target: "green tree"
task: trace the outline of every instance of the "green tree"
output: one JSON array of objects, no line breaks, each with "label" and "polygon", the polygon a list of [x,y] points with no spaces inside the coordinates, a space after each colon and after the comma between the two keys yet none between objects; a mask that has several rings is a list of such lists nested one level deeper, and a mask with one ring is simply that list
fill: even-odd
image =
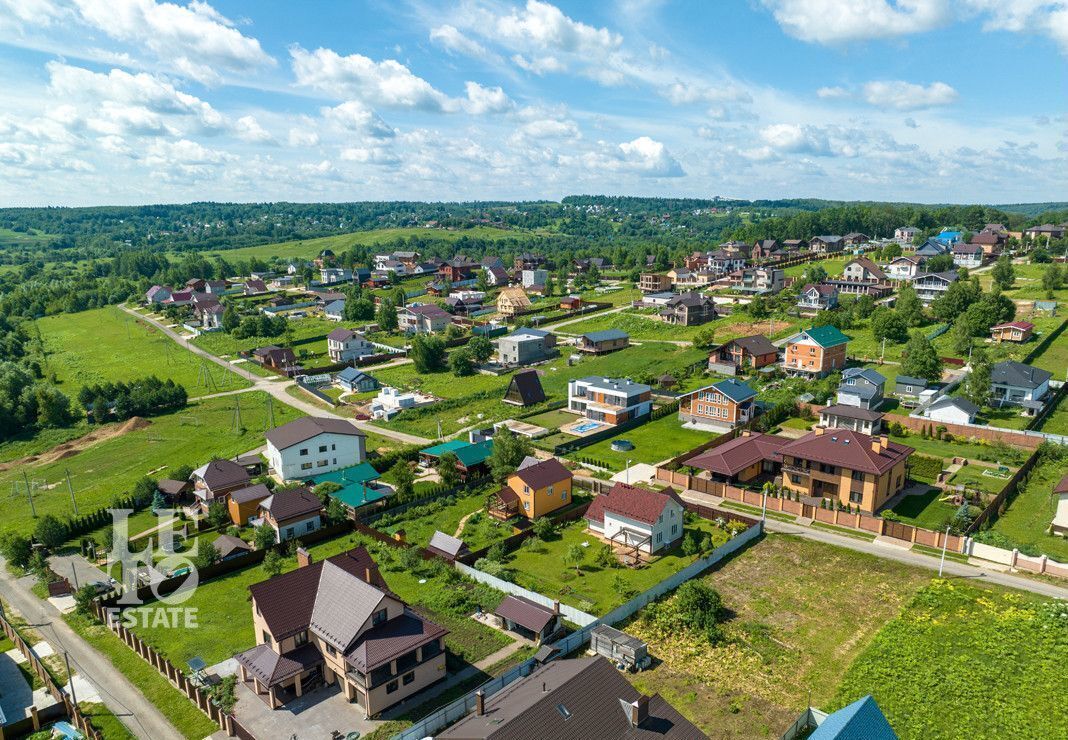
[{"label": "green tree", "polygon": [[344,318],[348,321],[354,322],[371,320],[374,316],[375,312],[373,301],[363,297],[354,299],[350,298],[346,299],[344,311]]},{"label": "green tree", "polygon": [[534,519],[532,526],[532,530],[535,537],[540,540],[544,541],[550,538],[555,531],[555,526],[550,518],[545,516],[541,516]]},{"label": "green tree", "polygon": [[379,307],[376,313],[376,321],[381,331],[388,332],[392,332],[397,330],[399,324],[395,306],[392,301],[387,298],[381,300]]},{"label": "green tree", "polygon": [[923,306],[914,288],[908,284],[904,284],[899,288],[897,297],[895,301],[895,309],[909,327],[921,326],[925,321]]},{"label": "green tree", "polygon": [[0,554],[12,565],[18,568],[27,568],[33,551],[31,542],[28,537],[15,533],[6,533],[0,543]]},{"label": "green tree", "polygon": [[519,437],[506,427],[502,427],[494,436],[492,453],[490,459],[490,467],[493,475],[497,480],[502,480],[515,471],[524,458],[530,454],[530,443],[525,437]]},{"label": "green tree", "polygon": [[51,383],[39,382],[34,385],[34,393],[37,410],[37,426],[47,428],[59,428],[68,426],[74,421],[69,398]]},{"label": "green tree", "polygon": [[436,336],[419,334],[413,341],[409,355],[412,360],[416,371],[421,374],[439,372],[445,368],[447,360],[444,340]]},{"label": "green tree", "polygon": [[254,529],[253,541],[256,549],[260,550],[269,548],[276,544],[276,535],[274,529],[264,523]]},{"label": "green tree", "polygon": [[614,551],[611,545],[604,543],[597,551],[595,557],[595,564],[602,569],[606,569],[615,567],[620,564],[615,556]]},{"label": "green tree", "polygon": [[585,549],[578,543],[572,543],[567,549],[565,553],[564,560],[565,564],[569,564],[575,567],[576,573],[580,573],[580,566],[585,557]]},{"label": "green tree", "polygon": [[936,381],[940,380],[942,372],[942,361],[933,345],[923,331],[917,329],[912,331],[905,348],[906,356],[901,366],[901,374]]},{"label": "green tree", "polygon": [[1050,263],[1045,269],[1042,276],[1042,286],[1047,299],[1053,299],[1056,291],[1060,290],[1064,283],[1064,269],[1060,264],[1054,263]]},{"label": "green tree", "polygon": [[928,259],[924,265],[924,269],[929,272],[944,272],[954,269],[953,259],[951,254],[940,254]]},{"label": "green tree", "polygon": [[931,304],[931,309],[935,316],[944,321],[949,322],[953,321],[971,305],[979,300],[982,294],[977,282],[957,280],[950,284],[946,292]]},{"label": "green tree", "polygon": [[896,311],[888,309],[880,309],[872,316],[871,327],[875,340],[880,342],[884,339],[892,343],[899,344],[908,340],[908,326],[902,316]]},{"label": "green tree", "polygon": [[761,320],[770,317],[770,310],[765,297],[761,295],[756,295],[748,305],[746,310],[751,317],[756,320]]},{"label": "green tree", "polygon": [[262,567],[265,574],[269,578],[279,575],[282,571],[283,565],[283,559],[280,553],[275,550],[271,550],[266,554],[262,563]]},{"label": "green tree", "polygon": [[328,501],[326,508],[326,515],[328,520],[333,523],[343,522],[348,517],[348,508],[343,501],[335,496],[331,496]]},{"label": "green tree", "polygon": [[715,328],[711,326],[707,326],[698,330],[695,334],[692,341],[695,348],[702,349],[708,349],[715,346]]},{"label": "green tree", "polygon": [[390,468],[390,476],[395,486],[398,497],[402,499],[412,498],[414,492],[414,487],[415,477],[411,468],[406,460],[399,460]]},{"label": "green tree", "polygon": [[478,335],[471,338],[466,347],[474,361],[480,364],[487,362],[493,355],[495,350],[492,341],[487,337],[482,335]]},{"label": "green tree", "polygon": [[963,357],[967,355],[973,344],[973,336],[970,325],[966,317],[963,315],[958,317],[954,323],[950,333],[950,339],[951,347],[956,355]]},{"label": "green tree", "polygon": [[872,316],[875,309],[875,301],[873,296],[866,294],[858,297],[854,303],[852,309],[855,316],[860,319],[866,319]]},{"label": "green tree", "polygon": [[973,350],[970,364],[971,369],[964,382],[963,396],[980,408],[984,407],[988,404],[991,392],[991,374],[992,366],[986,351],[982,346]]},{"label": "green tree", "polygon": [[454,352],[449,355],[449,366],[454,375],[458,377],[471,376],[474,372],[474,362],[469,352],[465,347]]},{"label": "green tree", "polygon": [[76,610],[79,614],[86,615],[91,614],[92,604],[97,594],[94,586],[90,584],[84,584],[74,592],[74,598]]},{"label": "green tree", "polygon": [[58,518],[51,514],[46,514],[38,520],[37,524],[34,530],[34,538],[38,541],[45,545],[48,549],[53,550],[61,546],[67,540],[67,528]]},{"label": "green tree", "polygon": [[[407,295],[403,287],[396,287],[391,291],[390,298],[391,301],[395,307],[404,307],[407,303]],[[445,294],[447,296],[447,290]]]},{"label": "green tree", "polygon": [[1011,288],[1015,280],[1015,270],[1012,264],[1011,257],[1007,254],[1003,254],[997,261],[991,271],[993,282],[1004,290]]},{"label": "green tree", "polygon": [[231,333],[240,326],[241,321],[241,317],[231,304],[224,311],[221,323],[222,328],[226,333]]},{"label": "green tree", "polygon": [[449,488],[457,486],[460,482],[460,472],[457,466],[459,461],[455,453],[451,452],[445,452],[439,459],[436,469],[443,485]]},{"label": "green tree", "polygon": [[488,279],[487,270],[484,268],[478,271],[476,278],[476,289],[484,293],[489,291],[490,287]]},{"label": "green tree", "polygon": [[209,505],[207,516],[207,520],[214,529],[225,525],[230,519],[227,507],[222,501],[216,501]]}]

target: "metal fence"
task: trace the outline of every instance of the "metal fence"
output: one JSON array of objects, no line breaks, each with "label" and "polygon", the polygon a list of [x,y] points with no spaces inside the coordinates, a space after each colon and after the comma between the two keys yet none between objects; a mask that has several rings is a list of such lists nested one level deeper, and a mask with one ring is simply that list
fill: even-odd
[{"label": "metal fence", "polygon": [[[553,608],[557,602],[539,593],[524,588],[516,584],[501,579],[457,561],[454,566],[462,573],[472,579],[491,586],[496,589],[505,593],[523,597],[549,608]],[[595,616],[565,604],[559,604],[561,614],[568,620],[582,627],[598,621]]]}]

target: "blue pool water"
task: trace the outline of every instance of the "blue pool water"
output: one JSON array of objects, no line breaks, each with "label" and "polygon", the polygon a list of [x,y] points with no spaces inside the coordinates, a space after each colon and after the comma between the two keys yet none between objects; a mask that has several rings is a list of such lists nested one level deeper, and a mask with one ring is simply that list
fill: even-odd
[{"label": "blue pool water", "polygon": [[583,433],[597,428],[603,425],[599,422],[591,421],[584,423],[572,428],[575,432]]}]

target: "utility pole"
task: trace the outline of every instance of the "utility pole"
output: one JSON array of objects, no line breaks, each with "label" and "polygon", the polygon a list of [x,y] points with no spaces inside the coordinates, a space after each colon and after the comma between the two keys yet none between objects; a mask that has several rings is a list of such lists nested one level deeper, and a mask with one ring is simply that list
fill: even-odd
[{"label": "utility pole", "polygon": [[80,584],[79,583],[75,565],[74,561],[72,559],[71,565],[72,573],[75,586],[76,590],[80,588]]},{"label": "utility pole", "polygon": [[241,428],[241,415],[239,395],[235,395],[235,405],[233,423],[233,429],[234,433],[239,433]]},{"label": "utility pole", "polygon": [[29,503],[31,510],[31,514],[33,518],[37,517],[34,504],[32,499],[32,495],[30,483],[26,471],[24,471],[23,475],[26,488],[27,499]]},{"label": "utility pole", "polygon": [[71,500],[72,505],[75,515],[79,515],[79,512],[74,493],[70,477],[69,469],[65,467],[65,473],[66,481]]},{"label": "utility pole", "polygon": [[74,687],[73,675],[70,668],[69,656],[67,650],[63,653],[69,681],[71,698],[73,704],[76,708],[77,704],[78,704]]}]

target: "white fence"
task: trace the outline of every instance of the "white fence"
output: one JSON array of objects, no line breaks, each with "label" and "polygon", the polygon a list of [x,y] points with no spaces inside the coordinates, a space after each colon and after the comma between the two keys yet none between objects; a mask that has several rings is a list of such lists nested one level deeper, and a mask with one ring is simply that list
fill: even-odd
[{"label": "white fence", "polygon": [[1009,550],[981,543],[969,538],[965,541],[962,551],[964,555],[993,562],[1029,572],[1046,573],[1063,576],[1068,575],[1068,563],[1062,563],[1052,559],[1046,555],[1030,556],[1020,553],[1017,549]]},{"label": "white fence", "polygon": [[[556,602],[550,598],[466,565],[457,561],[454,566],[468,577],[491,586],[496,589],[509,594],[523,597],[549,608],[553,608]],[[569,621],[582,627],[596,622],[597,618],[590,614],[565,604],[559,604],[561,614]]]}]

